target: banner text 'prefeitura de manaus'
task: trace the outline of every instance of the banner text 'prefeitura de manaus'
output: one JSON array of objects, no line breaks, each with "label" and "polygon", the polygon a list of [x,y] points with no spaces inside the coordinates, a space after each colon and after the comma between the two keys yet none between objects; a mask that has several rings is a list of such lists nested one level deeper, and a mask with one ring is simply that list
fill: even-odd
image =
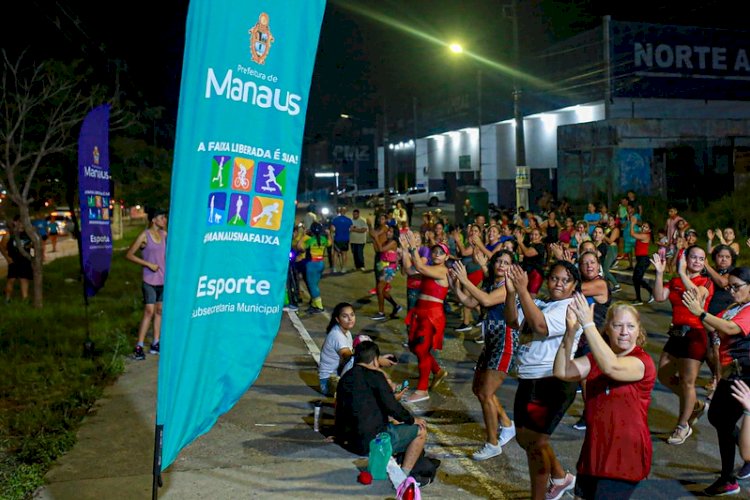
[{"label": "banner text 'prefeitura de manaus'", "polygon": [[171,464],[181,449],[212,427],[218,417],[230,409],[255,381],[275,338],[281,319],[299,173],[302,140],[312,72],[325,5],[324,0],[192,0],[189,6],[171,190],[156,424],[163,427],[162,470]]}]

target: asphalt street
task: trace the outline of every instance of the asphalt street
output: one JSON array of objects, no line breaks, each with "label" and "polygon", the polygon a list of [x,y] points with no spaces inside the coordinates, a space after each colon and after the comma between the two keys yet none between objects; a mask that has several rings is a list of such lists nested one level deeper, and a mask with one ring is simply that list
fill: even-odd
[{"label": "asphalt street", "polygon": [[[317,394],[316,354],[322,345],[332,306],[341,301],[353,303],[358,317],[354,333],[365,333],[380,344],[382,351],[395,353],[400,362],[390,370],[392,379],[399,382],[407,377],[415,387],[417,375],[416,359],[402,344],[406,337],[403,319],[378,322],[368,318],[377,311],[376,298],[367,293],[374,284],[373,272],[326,274],[320,283],[326,313],[313,315],[285,311],[273,350],[265,362],[259,378],[237,405],[221,418],[211,430],[182,451],[176,462],[164,474],[165,486],[158,491],[161,498],[197,499],[202,498],[332,498],[337,497],[392,498],[396,495],[387,480],[364,486],[355,481],[366,461],[325,440],[333,423],[333,401]],[[80,428],[77,446],[58,461],[46,477],[47,485],[34,496],[42,499],[149,498],[151,494],[151,471],[158,357],[150,355],[146,361],[128,361],[125,374],[107,391]],[[461,333],[453,330],[461,322],[457,316],[449,315],[445,346],[439,359],[450,375],[427,402],[413,405],[413,411],[427,420],[429,431],[427,453],[442,460],[437,482],[422,489],[425,498],[529,498],[529,485],[525,453],[514,440],[506,445],[501,456],[479,463],[469,457],[483,442],[481,407],[471,391],[473,368],[482,347],[474,342],[479,329]],[[664,441],[675,425],[678,399],[657,382],[649,417],[655,453],[650,477],[639,485],[634,498],[667,499],[697,497],[716,477],[720,465],[715,433],[704,417],[696,423],[694,435],[681,446],[670,446]],[[578,397],[551,439],[563,466],[574,471],[584,433],[571,428],[583,409]],[[670,317],[669,305],[652,304],[639,307],[649,335],[648,352],[657,360],[665,340]],[[497,394],[511,416],[516,379],[509,376]],[[312,429],[313,403],[321,398],[324,402],[321,434]],[[393,285],[396,300],[404,305],[404,278],[398,276]],[[628,275],[623,271],[623,289],[616,298],[633,300],[632,288],[625,283]],[[704,397],[708,371],[704,366],[701,372],[699,395]],[[741,481],[741,498],[750,498],[750,481]],[[370,262],[373,254],[368,246],[366,256]]]}]

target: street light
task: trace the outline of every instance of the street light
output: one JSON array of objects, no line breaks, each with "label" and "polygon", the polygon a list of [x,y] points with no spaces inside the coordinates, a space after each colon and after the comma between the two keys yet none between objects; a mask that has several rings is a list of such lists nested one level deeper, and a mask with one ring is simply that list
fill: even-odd
[{"label": "street light", "polygon": [[334,200],[335,210],[339,209],[338,208],[338,204],[339,182],[339,172],[317,172],[313,175],[317,178],[330,178],[335,177],[335,183]]}]

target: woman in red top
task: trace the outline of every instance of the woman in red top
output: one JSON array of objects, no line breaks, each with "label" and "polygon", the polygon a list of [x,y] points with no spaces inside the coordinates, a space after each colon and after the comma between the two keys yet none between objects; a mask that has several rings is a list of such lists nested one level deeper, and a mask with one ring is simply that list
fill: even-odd
[{"label": "woman in red top", "polygon": [[674,445],[682,444],[692,433],[691,425],[705,412],[705,403],[697,399],[695,388],[696,379],[702,363],[706,359],[708,347],[707,333],[701,321],[693,315],[683,303],[683,295],[688,289],[696,293],[700,304],[704,307],[711,299],[714,290],[711,278],[703,274],[706,258],[705,250],[695,245],[687,248],[683,257],[678,260],[678,277],[673,278],[665,285],[662,281],[666,264],[656,252],[651,260],[656,272],[653,296],[658,303],[669,299],[672,306],[672,325],[669,331],[670,338],[664,346],[659,362],[659,381],[679,397],[680,409],[677,425],[667,442]]},{"label": "woman in red top", "polygon": [[[646,342],[646,333],[636,309],[620,301],[609,308],[604,327],[605,336],[601,335],[594,324],[593,312],[583,294],[577,292],[567,311],[565,336],[555,358],[554,376],[566,381],[587,381],[586,434],[577,466],[575,497],[586,499],[613,498],[624,499],[630,497],[639,482],[647,477],[651,469],[652,446],[648,422],[648,409],[656,377],[656,370],[651,356],[641,348]],[[590,353],[571,359],[575,349],[575,334],[581,326],[590,347]]]},{"label": "woman in red top", "polygon": [[[726,288],[732,296],[733,302],[723,311],[713,314],[706,311],[704,303],[700,302],[695,292],[686,291],[683,296],[683,303],[697,319],[701,321],[712,335],[720,337],[719,356],[721,375],[708,412],[708,419],[716,429],[721,460],[721,476],[704,491],[709,496],[729,495],[741,492],[736,479],[746,479],[750,474],[750,448],[748,444],[750,417],[745,416],[742,422],[742,430],[738,441],[736,434],[736,427],[743,414],[747,415],[747,386],[737,385],[739,382],[750,383],[750,306],[750,267],[737,267],[728,272],[728,284]],[[738,443],[745,463],[738,472],[734,473],[736,447]]]},{"label": "woman in red top", "polygon": [[[400,236],[402,246],[408,249],[414,267],[422,276],[420,291],[416,306],[407,313],[406,322],[409,329],[409,348],[418,358],[419,378],[416,390],[403,401],[414,403],[429,399],[428,389],[433,389],[446,378],[448,372],[441,368],[431,350],[441,350],[446,320],[443,303],[449,289],[447,260],[449,256],[449,249],[443,242],[431,246],[432,266],[422,262],[417,253],[416,240],[412,232],[408,231]],[[430,386],[430,373],[434,375]]]},{"label": "woman in red top", "polygon": [[635,239],[635,253],[636,261],[632,277],[632,282],[636,297],[632,304],[636,306],[644,304],[641,298],[641,288],[645,288],[649,292],[650,296],[648,303],[654,302],[654,292],[651,287],[644,278],[645,273],[649,266],[650,246],[652,237],[651,230],[652,225],[648,222],[642,222],[639,233],[634,230],[638,223],[638,219],[635,215],[630,218],[629,232],[631,237]]}]

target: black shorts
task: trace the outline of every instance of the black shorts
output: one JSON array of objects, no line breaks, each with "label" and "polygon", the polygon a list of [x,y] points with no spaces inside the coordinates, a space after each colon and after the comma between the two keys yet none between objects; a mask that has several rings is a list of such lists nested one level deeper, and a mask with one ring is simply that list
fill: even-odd
[{"label": "black shorts", "polygon": [[542,434],[551,435],[556,428],[575,398],[578,382],[565,382],[553,376],[539,379],[519,379],[514,402],[514,419],[516,427],[522,427]]},{"label": "black shorts", "polygon": [[620,500],[630,499],[639,483],[611,478],[605,478],[586,475],[582,474],[578,474],[576,478],[575,491],[575,496],[585,500],[605,499]]},{"label": "black shorts", "polygon": [[142,286],[143,302],[145,305],[159,303],[163,302],[163,293],[164,285],[151,285],[142,281]]},{"label": "black shorts", "polygon": [[345,252],[349,250],[349,242],[347,241],[334,241],[334,245],[335,249],[339,252]]},{"label": "black shorts", "polygon": [[33,280],[33,272],[31,262],[23,258],[19,258],[12,263],[8,265],[7,279],[16,279]]}]

